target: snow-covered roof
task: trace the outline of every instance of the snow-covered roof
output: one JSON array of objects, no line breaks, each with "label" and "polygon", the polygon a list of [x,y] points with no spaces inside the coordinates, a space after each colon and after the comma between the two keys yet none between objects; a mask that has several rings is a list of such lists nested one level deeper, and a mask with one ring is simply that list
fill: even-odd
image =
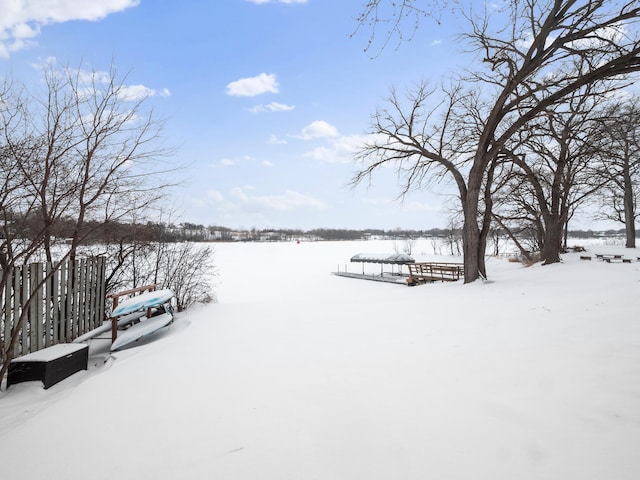
[{"label": "snow-covered roof", "polygon": [[404,254],[395,253],[391,254],[383,254],[360,253],[351,257],[351,262],[379,263],[390,264],[399,264],[414,263],[415,261],[410,255]]}]

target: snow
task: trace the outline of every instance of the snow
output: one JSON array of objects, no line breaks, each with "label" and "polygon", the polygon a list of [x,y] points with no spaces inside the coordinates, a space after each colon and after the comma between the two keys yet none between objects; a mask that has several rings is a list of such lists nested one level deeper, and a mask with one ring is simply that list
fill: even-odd
[{"label": "snow", "polygon": [[[36,381],[15,385],[0,394],[0,462],[3,478],[92,479],[320,479],[343,480],[483,479],[634,480],[640,477],[640,314],[637,294],[640,283],[640,261],[628,264],[579,260],[580,254],[566,254],[561,265],[528,267],[496,258],[488,260],[489,282],[432,284],[412,288],[329,275],[358,251],[393,251],[391,242],[237,243],[216,245],[219,303],[178,314],[173,325],[136,346],[110,355],[104,340],[92,340],[89,370],[78,373],[46,390]],[[418,261],[455,261],[460,259],[431,255],[428,242],[417,242],[411,255]],[[635,260],[640,252],[609,245],[587,246],[589,253],[621,253]]]},{"label": "snow", "polygon": [[392,254],[374,253],[361,253],[355,255],[351,257],[351,262],[360,262],[379,263],[396,264],[413,263],[415,260],[410,255],[397,253]]},{"label": "snow", "polygon": [[86,349],[86,345],[82,344],[57,344],[38,351],[27,354],[20,357],[20,361],[25,362],[48,362],[62,357],[66,355],[69,355],[79,350]]},{"label": "snow", "polygon": [[118,350],[123,348],[145,336],[150,335],[173,322],[173,315],[170,313],[163,313],[144,320],[130,327],[125,331],[119,334],[111,346],[112,351]]},{"label": "snow", "polygon": [[174,292],[169,289],[165,289],[161,290],[151,291],[139,294],[126,299],[119,303],[117,307],[111,314],[116,317],[132,313],[144,306],[153,307],[163,304],[169,300],[174,296]]}]

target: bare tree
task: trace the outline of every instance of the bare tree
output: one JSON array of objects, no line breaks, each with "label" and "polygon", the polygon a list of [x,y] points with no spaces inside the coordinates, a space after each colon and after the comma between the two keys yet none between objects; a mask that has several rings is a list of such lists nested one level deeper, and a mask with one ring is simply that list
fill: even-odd
[{"label": "bare tree", "polygon": [[569,220],[579,205],[603,185],[595,176],[598,147],[592,142],[598,125],[597,120],[599,115],[598,104],[602,102],[603,97],[593,90],[591,85],[575,92],[567,98],[565,103],[548,110],[529,126],[515,151],[508,150],[508,158],[521,170],[523,179],[527,182],[526,189],[534,201],[535,206],[518,200],[526,197],[513,194],[515,188],[523,188],[523,181],[517,178],[512,182],[510,195],[503,196],[509,204],[513,198],[516,205],[530,217],[536,218],[535,224],[540,230],[539,236],[542,240],[542,259],[546,265],[559,262],[562,244]]},{"label": "bare tree", "polygon": [[428,0],[416,1],[412,0],[399,2],[387,0],[369,0],[364,4],[362,12],[357,18],[358,26],[356,33],[364,26],[369,30],[367,45],[365,51],[371,52],[376,55],[386,48],[393,37],[397,37],[397,46],[407,39],[411,39],[418,29],[421,20],[429,18],[440,24],[442,11],[450,4],[456,4],[457,0]]},{"label": "bare tree", "polygon": [[155,255],[156,264],[154,282],[160,284],[164,288],[171,288],[175,294],[178,311],[182,311],[196,303],[210,303],[216,300],[212,287],[213,280],[218,276],[213,264],[214,252],[210,247],[196,244],[191,242],[156,244],[157,249]]},{"label": "bare tree", "polygon": [[19,184],[21,196],[13,195],[11,199],[22,198],[19,208],[11,207],[15,217],[24,221],[38,217],[40,222],[31,222],[37,229],[26,229],[31,237],[38,240],[44,247],[48,261],[52,261],[51,245],[53,225],[64,216],[75,219],[76,225],[70,241],[72,256],[85,235],[84,225],[89,219],[103,222],[126,218],[134,212],[138,213],[158,199],[168,184],[165,173],[175,168],[164,164],[163,159],[172,152],[161,145],[162,122],[155,120],[152,109],[147,108],[148,97],[131,97],[124,80],[118,80],[115,68],[106,73],[48,66],[42,71],[47,91],[40,95],[21,89],[5,103],[0,112],[0,143],[14,175],[13,182]]},{"label": "bare tree", "polygon": [[[2,236],[0,242],[1,292],[13,267],[44,251],[46,260],[57,265],[69,257],[74,258],[78,248],[94,229],[111,221],[137,216],[161,197],[164,188],[168,186],[166,172],[175,169],[162,163],[171,150],[163,147],[161,138],[162,122],[156,120],[152,109],[148,108],[148,97],[133,97],[123,80],[119,80],[114,67],[108,72],[87,71],[50,65],[43,69],[44,92],[29,91],[16,83],[5,80],[0,103],[0,161],[3,167],[0,179],[0,209]],[[59,247],[55,256],[52,247],[54,226],[63,219],[73,219],[74,226],[68,247]],[[11,336],[0,343],[4,361],[0,369],[0,379],[5,376],[24,318],[23,314],[13,328]]]},{"label": "bare tree", "polygon": [[[476,55],[476,62],[457,88],[414,97],[414,101],[405,109],[392,94],[393,115],[383,109],[374,116],[372,132],[378,138],[364,147],[358,158],[371,161],[353,179],[359,183],[380,166],[389,163],[400,163],[409,186],[424,186],[426,179],[445,173],[452,175],[457,186],[464,216],[463,243],[465,282],[471,282],[486,274],[484,256],[491,218],[491,199],[487,188],[497,163],[514,137],[548,109],[565,101],[569,96],[583,87],[605,79],[620,79],[640,69],[640,39],[638,35],[640,8],[636,1],[572,0],[534,1],[510,0],[503,11],[478,17],[470,13],[466,14],[471,30],[463,35]],[[426,97],[434,96],[446,99],[438,117]],[[398,4],[417,8],[418,0],[404,0]],[[381,6],[382,0],[367,4]],[[459,139],[462,134],[468,135],[468,140]]]},{"label": "bare tree", "polygon": [[211,247],[193,242],[171,242],[156,238],[144,240],[144,233],[136,239],[129,237],[125,242],[119,241],[100,246],[107,252],[107,292],[115,292],[143,285],[155,284],[162,288],[170,288],[174,291],[178,311],[182,311],[196,303],[208,303],[217,301],[213,288],[217,273],[214,263],[214,252]]},{"label": "bare tree", "polygon": [[638,202],[640,198],[640,98],[635,96],[627,100],[617,102],[610,107],[603,119],[601,135],[602,166],[600,172],[606,185],[602,193],[602,208],[601,213],[603,218],[623,223],[625,227],[627,248],[636,248],[636,220],[639,214],[638,209]]}]

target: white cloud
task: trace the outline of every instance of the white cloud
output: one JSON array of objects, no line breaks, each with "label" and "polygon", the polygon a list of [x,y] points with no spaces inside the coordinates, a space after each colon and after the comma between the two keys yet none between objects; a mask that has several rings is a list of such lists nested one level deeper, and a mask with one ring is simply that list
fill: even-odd
[{"label": "white cloud", "polygon": [[311,196],[292,190],[285,190],[285,192],[280,194],[258,195],[253,195],[254,188],[249,186],[231,188],[229,194],[230,200],[224,206],[224,210],[229,211],[241,211],[247,213],[285,212],[294,210],[303,209],[322,210],[326,208],[326,204],[320,200],[316,199]]},{"label": "white cloud", "polygon": [[[89,96],[96,94],[96,89],[101,84],[108,84],[113,80],[111,74],[106,71],[78,69],[71,72],[74,77],[77,76],[79,83],[79,94]],[[135,101],[154,96],[167,97],[171,96],[171,92],[167,87],[160,90],[156,90],[143,85],[121,85],[116,92],[119,99],[123,101]],[[37,63],[31,64],[31,67],[40,71],[57,64],[57,57],[51,56],[41,60]]]},{"label": "white cloud", "polygon": [[410,212],[441,212],[443,207],[439,204],[417,201],[414,200],[402,203],[403,210]]},{"label": "white cloud", "polygon": [[276,102],[272,102],[272,103],[265,105],[260,104],[253,107],[249,110],[254,113],[266,112],[270,112],[291,111],[296,107]]},{"label": "white cloud", "polygon": [[285,140],[283,139],[280,139],[277,135],[273,134],[271,134],[267,142],[267,143],[272,145],[281,144],[285,144],[289,143]]},{"label": "white cloud", "polygon": [[325,208],[324,203],[309,196],[292,190],[287,190],[284,194],[276,195],[257,196],[253,198],[254,202],[263,209],[275,211],[287,211],[304,208],[317,209],[321,209]]},{"label": "white cloud", "polygon": [[249,201],[249,196],[244,192],[243,188],[252,188],[250,187],[235,187],[230,190],[230,195],[237,200],[238,200],[243,203],[248,203]]},{"label": "white cloud", "polygon": [[12,52],[26,48],[34,44],[33,39],[38,36],[42,26],[76,20],[95,21],[100,20],[111,14],[139,5],[140,0],[32,0],[28,1],[0,0],[0,52],[0,58],[8,58]]},{"label": "white cloud", "polygon": [[[170,91],[166,88],[159,91],[143,85],[130,85],[128,86],[123,86],[117,91],[118,98],[124,101],[136,101],[155,96],[166,97],[171,95]],[[108,81],[108,75],[104,77],[105,81]],[[87,91],[91,94],[91,89]]]},{"label": "white cloud", "polygon": [[349,163],[353,161],[355,153],[361,149],[365,142],[371,141],[371,137],[363,135],[351,135],[349,136],[340,136],[334,139],[331,139],[328,145],[318,147],[304,154],[304,157],[327,163]]},{"label": "white cloud", "polygon": [[433,46],[437,46],[441,44],[443,42],[440,40],[435,40],[431,42],[432,47]]},{"label": "white cloud", "polygon": [[[78,72],[78,77],[81,83],[90,84],[109,83],[111,80],[111,74],[105,71],[85,70],[80,69]],[[45,64],[52,65],[57,63],[57,57],[48,57]],[[44,67],[35,63],[34,68],[38,69]]]},{"label": "white cloud", "polygon": [[[245,155],[232,158],[225,157],[210,164],[211,168],[229,167],[238,166],[244,164],[246,165],[249,162],[258,163],[257,159],[249,155]],[[270,161],[266,160],[260,160],[259,164],[266,167],[270,167],[274,165]]]},{"label": "white cloud", "polygon": [[27,24],[20,24],[13,29],[13,33],[16,38],[26,39],[35,37],[40,34],[40,30],[38,26],[30,26]]},{"label": "white cloud", "polygon": [[246,0],[247,2],[257,4],[277,3],[290,4],[302,4],[307,3],[308,0]]},{"label": "white cloud", "polygon": [[319,161],[327,163],[344,163],[337,159],[338,158],[335,154],[335,150],[330,146],[321,146],[303,154],[303,157],[310,158]]},{"label": "white cloud", "polygon": [[337,128],[325,121],[319,120],[320,121],[315,121],[303,128],[301,135],[297,135],[294,137],[308,140],[318,138],[329,137],[333,137],[338,136],[338,132]]},{"label": "white cloud", "polygon": [[222,193],[216,190],[210,189],[211,190],[207,190],[206,195],[209,199],[217,203],[221,202],[225,199]]},{"label": "white cloud", "polygon": [[261,73],[254,77],[244,78],[231,82],[226,87],[227,89],[226,94],[232,96],[255,96],[267,93],[278,93],[278,89],[279,85],[276,79],[276,74],[271,74]]},{"label": "white cloud", "polygon": [[127,101],[131,101],[138,100],[149,97],[154,96],[156,92],[152,89],[143,85],[131,85],[129,86],[125,86],[120,89],[118,93],[118,98]]},{"label": "white cloud", "polygon": [[423,213],[434,213],[442,212],[442,206],[441,202],[432,201],[406,200],[401,201],[397,198],[376,197],[378,198],[365,198],[360,200],[361,204],[381,210],[393,209],[395,212],[399,209],[404,212]]},{"label": "white cloud", "polygon": [[[530,48],[533,44],[534,39],[532,34],[528,33],[527,35],[516,42],[519,47],[525,49]],[[545,48],[548,48],[555,41],[557,37],[553,36],[549,36],[545,42]]]},{"label": "white cloud", "polygon": [[397,202],[392,199],[386,198],[366,198],[359,201],[364,204],[369,206],[380,207],[386,207],[391,205],[396,206]]},{"label": "white cloud", "polygon": [[571,47],[579,49],[587,49],[605,47],[610,43],[619,43],[624,39],[627,34],[627,29],[624,23],[620,23],[608,26],[595,31],[593,34],[588,37],[568,44]]},{"label": "white cloud", "polygon": [[292,190],[287,190],[285,193],[277,195],[269,195],[252,197],[251,200],[255,206],[262,210],[279,211],[288,211],[296,209],[309,209],[320,210],[326,208],[323,202],[312,197]]}]

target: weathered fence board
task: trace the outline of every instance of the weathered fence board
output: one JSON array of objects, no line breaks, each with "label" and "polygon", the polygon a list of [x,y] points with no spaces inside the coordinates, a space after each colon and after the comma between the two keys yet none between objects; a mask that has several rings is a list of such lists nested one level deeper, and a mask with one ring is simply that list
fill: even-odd
[{"label": "weathered fence board", "polygon": [[30,345],[35,345],[38,350],[45,347],[44,337],[46,335],[45,330],[45,319],[42,311],[45,289],[38,286],[42,285],[44,268],[42,262],[29,265],[29,287],[30,296],[34,296],[35,300],[31,305],[28,319],[30,330]]},{"label": "weathered fence board", "polygon": [[0,291],[0,295],[2,296],[3,300],[2,310],[3,314],[3,326],[1,334],[3,339],[8,339],[11,335],[11,323],[5,320],[8,316],[5,312],[12,312],[11,296],[4,293],[9,290],[9,286],[13,286],[13,279],[10,273],[7,280],[7,287],[2,291]]},{"label": "weathered fence board", "polygon": [[[29,297],[28,281],[25,280],[28,278],[28,267],[23,267],[19,269],[19,276],[17,276],[18,282],[20,295],[18,299],[14,301],[15,305],[14,310],[18,312],[18,318],[19,318],[23,305],[25,305]],[[25,354],[29,352],[30,332],[30,326],[26,323],[20,334],[21,337],[20,354]],[[26,318],[28,323],[29,308],[27,306]]]},{"label": "weathered fence board", "polygon": [[1,345],[7,346],[13,334],[21,315],[25,316],[13,353],[14,358],[59,343],[67,343],[103,323],[105,303],[105,261],[103,257],[64,262],[54,270],[51,264],[36,263],[23,267],[17,267],[9,274],[5,287],[0,293],[0,307],[2,311],[2,321],[0,325]]}]

